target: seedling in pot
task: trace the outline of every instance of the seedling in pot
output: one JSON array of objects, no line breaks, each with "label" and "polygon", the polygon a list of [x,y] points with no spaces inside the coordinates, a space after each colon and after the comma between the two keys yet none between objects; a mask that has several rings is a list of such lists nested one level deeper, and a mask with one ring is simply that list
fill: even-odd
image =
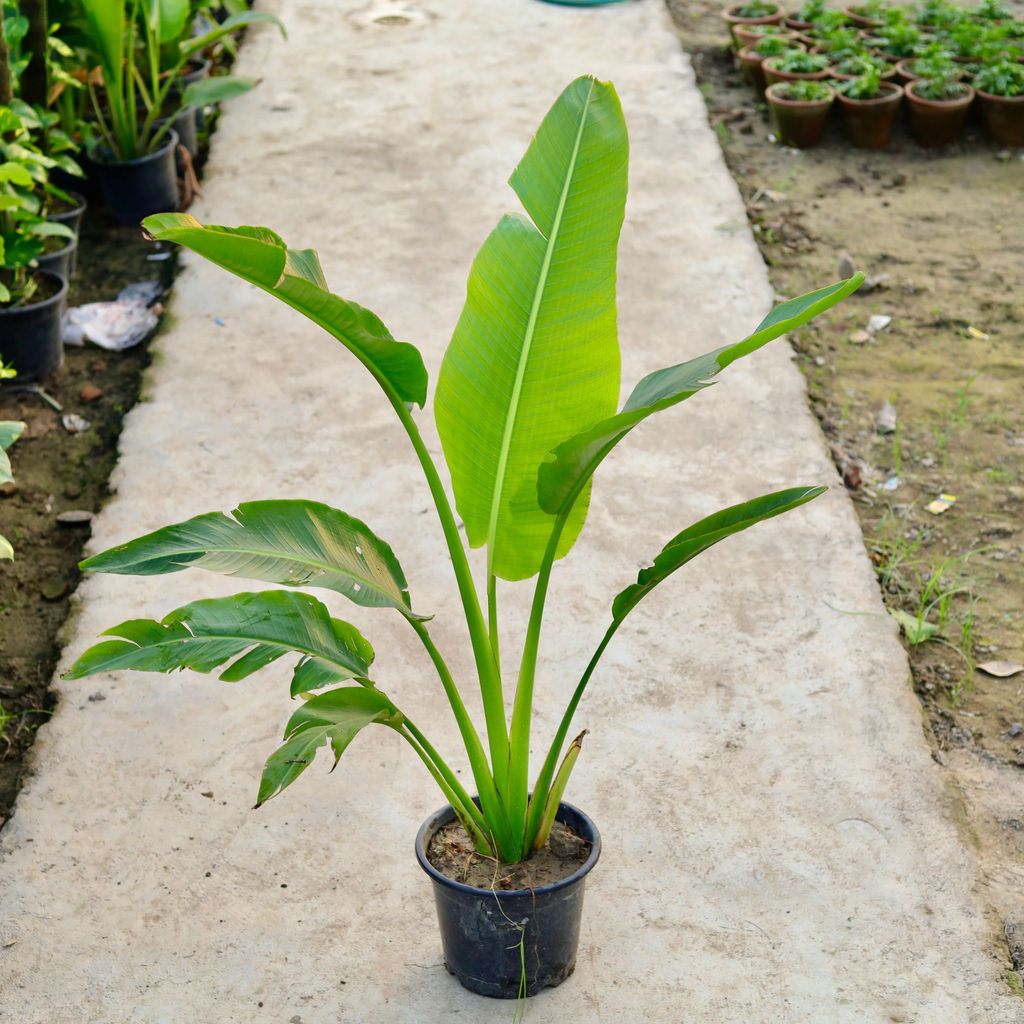
[{"label": "seedling in pot", "polygon": [[[306,593],[278,589],[194,602],[158,621],[134,620],[116,627],[71,667],[71,679],[116,669],[220,671],[233,682],[291,652],[299,653],[289,692],[303,702],[287,723],[283,745],[267,759],[256,804],[272,799],[299,777],[325,743],[338,759],[358,732],[374,723],[396,731],[420,758],[482,853],[512,863],[528,857],[548,828],[568,772],[557,772],[577,707],[617,630],[634,609],[677,570],[722,539],[816,498],[824,488],[810,485],[767,494],[705,517],[676,535],[613,601],[609,627],[585,668],[531,786],[529,753],[541,634],[552,572],[584,527],[594,474],[609,453],[644,420],[699,393],[725,368],[840,301],[860,286],[861,275],[781,304],[744,340],[646,375],[617,412],[619,357],[615,307],[616,251],[625,206],[628,142],[618,99],[612,85],[585,76],[572,83],[556,102],[510,180],[529,216],[505,216],[487,239],[471,269],[466,303],[443,362],[434,399],[437,426],[467,542],[486,551],[483,602],[443,479],[412,414],[427,398],[427,373],[417,348],[396,341],[375,314],[330,292],[314,251],[294,250],[268,228],[204,226],[186,214],[149,217],[145,226],[153,238],[181,244],[276,296],[330,332],[373,376],[408,437],[432,497],[459,590],[483,705],[485,729],[481,736],[466,706],[463,687],[434,641],[428,615],[415,609],[398,556],[364,522],[313,500],[248,501],[229,516],[215,511],[124,544],[82,563],[90,571],[152,575],[196,567],[290,587],[308,585],[340,593],[359,605],[396,611],[433,664],[466,750],[480,806],[435,746],[374,681],[374,651],[360,633]],[[512,642],[499,617],[499,581],[536,581],[515,679],[503,678],[499,648]],[[510,721],[503,699],[513,697]]]}]

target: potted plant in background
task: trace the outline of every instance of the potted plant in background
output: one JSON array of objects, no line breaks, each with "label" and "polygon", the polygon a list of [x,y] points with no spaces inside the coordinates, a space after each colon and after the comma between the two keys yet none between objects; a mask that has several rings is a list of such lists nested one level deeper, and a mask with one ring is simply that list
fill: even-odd
[{"label": "potted plant in background", "polygon": [[[308,585],[340,593],[360,605],[397,611],[431,661],[466,748],[476,799],[427,737],[372,679],[373,650],[359,632],[306,593],[277,589],[192,603],[158,621],[136,620],[115,627],[71,666],[71,679],[116,669],[221,671],[221,678],[238,681],[292,651],[299,655],[289,691],[302,699],[263,771],[256,804],[272,798],[302,775],[321,746],[330,745],[335,763],[359,731],[373,724],[395,730],[413,749],[449,803],[420,830],[416,852],[435,889],[447,965],[465,986],[492,996],[528,995],[562,980],[573,970],[583,882],[599,853],[598,833],[587,817],[562,800],[582,739],[567,743],[576,709],[617,629],[644,598],[691,559],[728,536],[815,498],[824,488],[800,487],[765,495],[708,516],[678,533],[613,601],[609,628],[586,666],[535,777],[530,785],[531,722],[542,624],[552,570],[577,539],[584,523],[593,476],[605,457],[643,420],[702,391],[722,369],[843,299],[860,285],[861,275],[781,304],[745,340],[644,376],[618,412],[619,360],[615,305],[616,255],[626,196],[628,140],[614,87],[585,76],[567,86],[509,180],[530,216],[505,216],[486,240],[471,268],[466,303],[443,362],[434,400],[437,426],[468,544],[486,549],[485,606],[443,480],[412,413],[427,400],[427,372],[415,346],[397,342],[374,313],[329,292],[315,252],[291,249],[269,228],[204,227],[186,214],[153,216],[144,225],[153,238],[179,243],[276,296],[330,332],[374,377],[410,440],[435,506],[462,602],[482,701],[485,729],[481,735],[465,704],[464,691],[412,600],[397,555],[366,524],[341,511],[308,499],[248,502],[228,516],[215,511],[118,546],[83,563],[85,570],[152,575],[196,567],[290,587]],[[508,721],[499,649],[513,640],[501,632],[498,581],[535,580]],[[545,852],[553,827],[560,831],[572,854],[542,886],[522,882]],[[445,858],[445,841],[485,867],[485,883],[459,882]]]},{"label": "potted plant in background", "polygon": [[951,60],[948,65],[936,60],[927,67],[933,73],[928,77],[911,81],[905,88],[909,114],[911,134],[921,147],[932,148],[948,145],[956,140],[961,131],[974,96],[973,88],[960,80],[960,71]]},{"label": "potted plant in background", "polygon": [[877,65],[865,62],[860,77],[836,83],[837,100],[847,132],[855,148],[879,149],[889,146],[898,110],[903,98],[903,87],[895,83],[883,81]]},{"label": "potted plant in background", "polygon": [[894,79],[896,74],[895,67],[889,64],[883,59],[864,51],[860,53],[845,57],[830,66],[829,71],[829,78],[841,81],[856,79],[862,76],[867,68],[874,68],[882,81],[888,81]]},{"label": "potted plant in background", "polygon": [[765,0],[747,0],[747,2],[735,4],[726,8],[722,16],[728,26],[734,45],[738,42],[735,33],[736,27],[769,24],[781,24],[784,16],[784,11],[780,4],[769,2]]},{"label": "potted plant in background", "polygon": [[[249,11],[234,15],[203,36],[181,38],[191,9],[185,0],[131,0],[127,12],[125,0],[82,0],[90,38],[102,71],[102,86],[87,80],[99,138],[88,152],[98,170],[103,194],[115,217],[123,224],[134,224],[150,213],[177,209],[178,199],[175,152],[179,137],[172,127],[178,119],[201,106],[230,98],[251,89],[255,82],[232,76],[197,80],[178,90],[178,76],[193,58],[216,41],[256,21],[271,22],[284,31],[277,17],[267,13]],[[172,48],[173,57],[162,64],[160,55],[166,44]]]},{"label": "potted plant in background", "polygon": [[824,0],[806,0],[799,9],[785,18],[784,22],[787,27],[800,32],[810,29],[826,12]]},{"label": "potted plant in background", "polygon": [[766,58],[762,65],[768,85],[783,82],[823,80],[828,78],[830,61],[825,54],[807,52],[801,49],[792,48],[777,56]]},{"label": "potted plant in background", "polygon": [[788,41],[797,41],[797,34],[778,23],[771,24],[760,24],[749,26],[737,26],[734,33],[735,44],[737,48],[741,48],[754,45],[757,41],[768,36]]},{"label": "potted plant in background", "polygon": [[851,23],[860,29],[875,29],[880,27],[884,24],[885,16],[885,6],[882,0],[865,0],[865,2],[844,8],[843,12]]},{"label": "potted plant in background", "polygon": [[769,107],[770,119],[777,138],[782,144],[802,149],[818,145],[822,138],[827,118],[835,98],[835,91],[825,82],[816,80],[774,82],[768,86],[765,94]]},{"label": "potted plant in background", "polygon": [[761,38],[751,46],[747,46],[738,51],[737,56],[742,76],[747,83],[757,90],[759,94],[763,94],[768,84],[763,67],[763,62],[767,57],[778,56],[796,49],[803,49],[802,45],[781,37],[768,35]]},{"label": "potted plant in background", "polygon": [[1024,147],[1024,62],[1004,60],[980,69],[974,79],[973,86],[977,94],[979,106],[988,134],[998,145],[1012,147]]}]

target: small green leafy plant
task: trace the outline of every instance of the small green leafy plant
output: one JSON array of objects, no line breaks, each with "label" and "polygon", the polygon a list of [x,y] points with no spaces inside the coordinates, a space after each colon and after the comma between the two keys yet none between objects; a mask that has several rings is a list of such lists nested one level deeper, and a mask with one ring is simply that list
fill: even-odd
[{"label": "small green leafy plant", "polygon": [[776,14],[779,10],[779,5],[765,0],[747,0],[749,1],[734,9],[734,14],[741,18],[761,18],[770,16]]},{"label": "small green leafy plant", "polygon": [[975,88],[989,94],[1006,97],[1017,97],[1024,96],[1024,64],[1005,60],[992,65],[985,67],[978,71],[974,79]]},{"label": "small green leafy plant", "polygon": [[156,151],[162,146],[175,118],[187,109],[230,99],[253,88],[255,81],[232,76],[215,77],[195,82],[180,90],[180,77],[189,61],[216,42],[255,22],[270,22],[285,32],[278,18],[267,12],[245,11],[229,16],[224,22],[199,37],[187,33],[192,14],[189,0],[81,0],[90,41],[102,72],[99,86],[91,75],[87,81],[99,134],[108,157],[126,162]]},{"label": "small green leafy plant", "polygon": [[861,77],[869,68],[876,70],[880,78],[891,67],[885,61],[866,52],[844,58],[833,65],[833,72],[840,75]]},{"label": "small green leafy plant", "polygon": [[[187,214],[160,214],[144,221],[151,237],[183,245],[283,301],[331,333],[375,379],[407,435],[435,505],[462,603],[483,704],[484,736],[467,711],[463,690],[431,636],[428,615],[414,609],[403,570],[392,548],[359,519],[313,500],[253,501],[227,515],[213,511],[119,546],[83,562],[86,570],[143,575],[171,573],[194,567],[290,587],[315,586],[399,615],[424,648],[448,701],[468,757],[479,805],[435,746],[373,680],[374,650],[358,631],[305,592],[277,589],[193,602],[158,620],[133,620],[115,627],[70,668],[71,679],[116,669],[221,671],[221,679],[237,681],[284,656],[298,654],[289,692],[302,700],[263,771],[256,804],[276,796],[309,766],[318,748],[329,744],[336,762],[359,731],[374,723],[397,731],[418,755],[482,853],[516,863],[544,842],[580,748],[566,742],[575,711],[618,628],[649,594],[692,559],[727,537],[816,498],[825,488],[810,485],[771,493],[716,512],[678,532],[612,603],[609,627],[583,671],[530,786],[531,727],[543,620],[553,567],[572,547],[584,525],[594,474],[608,454],[644,420],[701,392],[728,366],[835,304],[859,287],[861,275],[781,304],[746,339],[644,376],[618,409],[620,359],[615,296],[617,247],[627,191],[628,139],[613,86],[585,76],[570,84],[550,110],[510,180],[527,213],[504,216],[483,244],[470,271],[466,302],[443,361],[432,406],[468,545],[485,549],[486,610],[443,479],[412,414],[427,401],[427,375],[419,350],[395,340],[377,315],[330,292],[314,251],[291,249],[269,228],[204,226]],[[498,581],[533,581],[533,597],[513,688],[502,675]]]},{"label": "small green leafy plant", "polygon": [[759,39],[751,48],[754,52],[763,57],[778,56],[792,49],[792,44],[790,40],[778,36],[768,35]]},{"label": "small green leafy plant", "polygon": [[868,100],[877,98],[881,92],[881,73],[876,65],[865,62],[858,77],[844,81],[835,84],[835,88],[849,99],[858,100]]},{"label": "small green leafy plant", "polygon": [[820,102],[831,98],[832,90],[824,82],[812,80],[780,83],[778,88],[773,90],[772,95],[787,100],[795,102]]},{"label": "small green leafy plant", "polygon": [[801,7],[791,16],[801,23],[810,24],[815,22],[823,16],[826,10],[824,0],[805,0]]},{"label": "small green leafy plant", "polygon": [[771,68],[780,72],[791,74],[816,74],[826,70],[829,66],[830,61],[828,55],[817,53],[810,53],[803,50],[791,49],[776,57],[770,58],[768,63]]}]

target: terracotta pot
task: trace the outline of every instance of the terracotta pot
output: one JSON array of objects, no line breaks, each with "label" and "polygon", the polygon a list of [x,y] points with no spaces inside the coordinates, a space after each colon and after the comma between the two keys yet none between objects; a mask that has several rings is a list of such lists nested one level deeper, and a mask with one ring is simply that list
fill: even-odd
[{"label": "terracotta pot", "polygon": [[799,81],[822,81],[830,77],[830,72],[828,68],[818,72],[806,73],[787,72],[775,69],[772,63],[778,58],[766,58],[762,65],[768,85],[780,83]]},{"label": "terracotta pot", "polygon": [[904,91],[902,86],[889,82],[881,82],[879,96],[869,99],[853,99],[838,93],[837,99],[846,130],[854,147],[864,149],[880,149],[889,146],[898,110],[903,98]]},{"label": "terracotta pot", "polygon": [[843,12],[852,24],[861,29],[874,29],[882,26],[883,22],[879,20],[870,18],[856,12],[856,9],[852,7],[845,7]]},{"label": "terracotta pot", "polygon": [[922,85],[921,80],[909,83],[905,90],[909,110],[911,134],[920,145],[927,148],[939,147],[953,143],[959,135],[975,95],[973,88],[964,84],[964,93],[955,99],[938,101],[925,99],[917,95],[916,90]]},{"label": "terracotta pot", "polygon": [[801,101],[791,100],[779,95],[780,89],[784,91],[785,82],[777,82],[768,86],[766,93],[771,120],[777,137],[783,144],[803,149],[815,146],[820,143],[829,111],[835,99],[835,92],[829,88],[829,97],[816,101]]},{"label": "terracotta pot", "polygon": [[[760,39],[764,37],[764,33],[758,33],[751,30],[752,26],[741,25],[737,25],[734,30],[733,35],[737,48],[741,48],[745,46],[751,46]],[[780,30],[779,32],[770,34],[779,38],[794,41],[797,39],[797,34],[792,32]],[[776,27],[773,23],[772,27]]]},{"label": "terracotta pot", "polygon": [[738,51],[737,58],[740,71],[743,80],[760,94],[763,94],[767,84],[762,65],[764,57],[752,50],[748,45]]},{"label": "terracotta pot", "polygon": [[730,6],[723,12],[722,16],[729,28],[734,44],[737,43],[735,32],[736,26],[764,24],[780,24],[785,16],[784,10],[779,5],[774,13],[757,18],[749,18],[741,17],[736,12],[745,5],[741,3]]},{"label": "terracotta pot", "polygon": [[999,145],[1009,147],[1024,147],[1024,96],[1007,97],[976,90],[981,113],[990,138]]},{"label": "terracotta pot", "polygon": [[786,27],[797,32],[806,32],[814,27],[813,23],[800,20],[799,18],[792,16],[784,18],[784,23]]},{"label": "terracotta pot", "polygon": [[909,65],[915,58],[906,58],[897,62],[894,67],[895,75],[895,80],[902,85],[907,85],[914,81],[921,80],[921,76],[910,70]]}]

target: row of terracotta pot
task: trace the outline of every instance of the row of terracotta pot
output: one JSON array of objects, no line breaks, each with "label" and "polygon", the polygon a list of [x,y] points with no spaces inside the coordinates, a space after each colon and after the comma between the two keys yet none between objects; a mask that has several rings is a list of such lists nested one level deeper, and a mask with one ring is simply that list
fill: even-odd
[{"label": "row of terracotta pot", "polygon": [[788,82],[776,82],[769,85],[765,93],[775,134],[783,144],[804,148],[815,146],[821,141],[828,116],[834,104],[838,103],[846,130],[854,147],[877,150],[889,145],[900,107],[906,98],[910,133],[919,144],[926,147],[937,147],[951,144],[959,136],[976,92],[967,85],[965,95],[951,100],[935,101],[917,95],[918,82],[903,86],[893,82],[882,82],[880,95],[870,99],[854,99],[837,92],[825,83],[820,83],[829,95],[819,100],[794,100],[786,97]]}]

